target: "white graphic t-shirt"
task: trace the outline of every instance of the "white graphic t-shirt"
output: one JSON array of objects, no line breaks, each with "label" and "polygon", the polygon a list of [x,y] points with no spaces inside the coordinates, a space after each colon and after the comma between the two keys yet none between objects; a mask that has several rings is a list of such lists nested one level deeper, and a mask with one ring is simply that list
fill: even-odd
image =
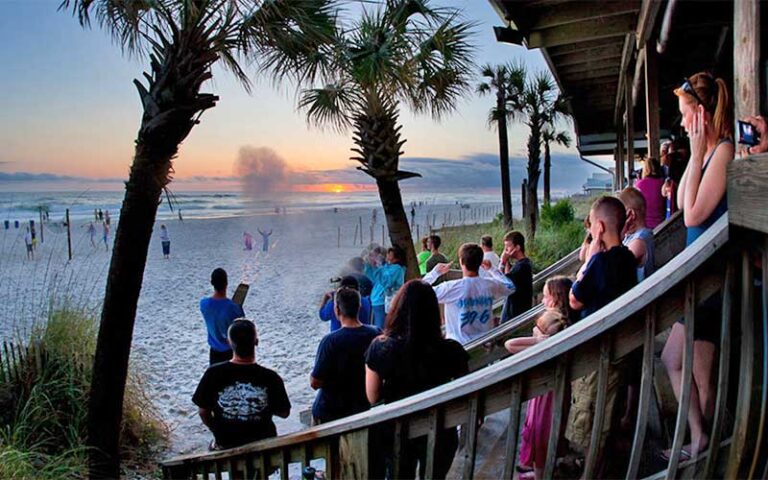
[{"label": "white graphic t-shirt", "polygon": [[[496,269],[485,271],[487,276],[467,277],[458,280],[448,281],[433,287],[440,303],[445,304],[445,317],[446,337],[465,344],[487,332],[493,328],[493,304],[495,299],[504,298],[515,291],[515,285]],[[435,268],[423,278],[424,282],[431,284],[441,275]]]}]

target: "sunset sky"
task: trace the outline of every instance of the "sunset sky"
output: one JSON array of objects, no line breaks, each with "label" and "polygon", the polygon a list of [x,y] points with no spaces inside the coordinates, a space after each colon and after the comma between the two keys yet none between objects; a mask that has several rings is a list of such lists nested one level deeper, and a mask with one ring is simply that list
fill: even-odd
[{"label": "sunset sky", "polygon": [[[0,90],[3,94],[0,124],[0,190],[13,191],[47,188],[82,188],[83,181],[101,188],[120,188],[120,181],[126,178],[141,114],[140,102],[132,80],[141,76],[146,60],[126,57],[104,32],[95,25],[91,30],[82,29],[69,13],[57,11],[59,0],[0,0]],[[215,68],[213,81],[204,85],[203,91],[220,95],[220,103],[204,115],[182,146],[175,164],[176,189],[231,189],[239,187],[243,152],[266,151],[281,165],[278,172],[268,172],[269,188],[330,191],[371,186],[371,179],[356,170],[350,159],[351,135],[309,128],[302,113],[297,111],[292,85],[276,85],[253,74],[255,84],[252,95],[247,94],[229,73]],[[492,188],[498,185],[497,136],[485,123],[493,99],[472,94],[460,104],[457,112],[438,123],[424,116],[416,117],[406,110],[401,115],[406,142],[402,168],[419,171],[426,177],[419,180],[425,187]],[[491,6],[484,0],[440,0],[435,3],[463,8],[466,17],[476,22],[477,64],[498,63],[522,58],[532,71],[547,69],[540,53],[520,47],[496,43],[491,26],[502,24]],[[555,175],[554,182],[562,178],[562,188],[576,189],[594,169],[575,158],[575,149],[555,148],[556,157],[569,166],[567,175]],[[513,182],[520,184],[527,131],[518,124],[510,129]]]}]

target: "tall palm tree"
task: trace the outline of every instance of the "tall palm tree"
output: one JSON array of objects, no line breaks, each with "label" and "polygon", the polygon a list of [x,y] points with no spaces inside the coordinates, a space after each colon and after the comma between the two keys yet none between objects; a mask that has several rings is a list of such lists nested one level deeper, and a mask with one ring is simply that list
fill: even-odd
[{"label": "tall palm tree", "polygon": [[172,166],[180,144],[199,121],[202,113],[216,105],[218,96],[201,92],[202,85],[212,78],[211,66],[219,63],[232,72],[248,90],[250,83],[237,59],[256,61],[279,77],[289,75],[296,79],[312,79],[323,71],[323,57],[318,55],[334,36],[336,8],[334,0],[63,0],[59,9],[71,10],[83,27],[89,26],[92,16],[124,50],[149,59],[149,70],[142,81],[134,80],[143,108],[142,117],[111,258],[97,344],[89,403],[88,436],[90,478],[117,478],[119,474],[119,436],[126,376],[135,317],[150,240],[161,193],[171,180]]},{"label": "tall palm tree", "polygon": [[521,94],[516,88],[524,84],[525,72],[519,65],[509,64],[492,66],[486,63],[481,69],[481,74],[486,80],[478,85],[476,91],[481,95],[495,94],[496,103],[489,113],[488,121],[489,125],[496,125],[499,141],[499,153],[501,176],[503,221],[506,229],[512,227],[512,212],[507,124],[512,114],[507,105],[508,99]]},{"label": "tall palm tree", "polygon": [[544,195],[543,198],[545,205],[549,205],[551,200],[550,187],[551,155],[550,150],[550,143],[558,144],[568,148],[570,147],[571,139],[567,132],[563,131],[556,132],[553,124],[549,124],[542,132],[542,139],[544,147],[544,159],[543,182]]},{"label": "tall palm tree", "polygon": [[509,108],[513,113],[512,117],[528,126],[530,131],[527,143],[528,158],[527,169],[527,184],[525,196],[526,211],[524,213],[526,228],[530,241],[534,240],[539,216],[538,191],[538,186],[541,173],[541,153],[542,133],[547,125],[554,122],[558,117],[566,112],[566,104],[564,98],[558,94],[556,87],[548,72],[540,72],[529,78],[524,74],[524,84],[518,84],[516,88],[524,93],[509,98]]},{"label": "tall palm tree", "polygon": [[389,0],[372,9],[365,8],[360,17],[338,35],[336,48],[328,62],[335,65],[334,80],[324,85],[302,91],[299,106],[307,112],[308,122],[318,126],[329,126],[340,131],[352,130],[355,156],[351,158],[360,164],[357,168],[375,179],[389,230],[391,244],[400,246],[406,253],[408,279],[418,276],[418,267],[411,232],[400,192],[399,181],[421,175],[417,173],[399,170],[399,161],[405,139],[401,137],[400,108],[404,102],[416,113],[427,113],[436,119],[453,110],[461,96],[468,90],[472,66],[471,56],[473,49],[468,40],[472,25],[459,19],[459,12],[453,9],[432,7],[430,0]]}]

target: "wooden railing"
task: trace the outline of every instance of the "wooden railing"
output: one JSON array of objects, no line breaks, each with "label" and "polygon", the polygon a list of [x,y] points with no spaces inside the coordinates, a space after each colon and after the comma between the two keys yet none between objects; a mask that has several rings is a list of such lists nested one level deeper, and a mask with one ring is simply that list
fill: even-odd
[{"label": "wooden railing", "polygon": [[[467,437],[463,452],[462,478],[473,478],[478,441],[477,428],[480,418],[504,410],[509,416],[503,478],[512,478],[515,467],[521,402],[554,389],[555,405],[544,477],[551,478],[554,472],[557,437],[562,423],[566,387],[570,381],[598,370],[597,412],[603,411],[609,364],[624,359],[637,348],[643,347],[642,370],[636,425],[626,477],[635,478],[640,472],[654,372],[653,351],[654,337],[684,315],[687,325],[692,327],[696,305],[718,291],[724,290],[717,398],[709,449],[694,461],[680,462],[680,451],[686,430],[686,416],[692,380],[693,327],[687,329],[681,398],[673,439],[671,459],[661,476],[672,478],[682,469],[699,469],[697,475],[709,478],[716,474],[740,473],[758,451],[750,447],[749,415],[741,412],[755,412],[754,339],[760,337],[755,330],[752,314],[752,263],[747,249],[724,249],[729,233],[726,215],[692,245],[635,288],[581,322],[519,354],[506,358],[450,383],[394,403],[374,408],[370,411],[293,434],[270,439],[224,451],[178,457],[162,463],[165,478],[221,478],[226,471],[228,478],[265,478],[276,469],[281,479],[287,479],[290,465],[306,466],[312,461],[322,460],[327,478],[369,478],[373,473],[369,443],[382,425],[391,425],[395,432],[394,459],[401,458],[407,439],[427,437],[427,479],[433,476],[436,434],[442,429],[462,425]],[[736,354],[741,358],[736,417],[733,435],[724,426],[729,363]],[[740,323],[742,340],[749,339],[752,345],[736,352],[728,349],[736,317],[732,315],[733,293],[739,277],[742,288]],[[589,450],[585,464],[586,472],[594,472],[597,450]],[[603,429],[603,415],[596,415],[592,430],[593,441]],[[398,472],[396,460],[394,478],[405,472]],[[765,401],[758,408],[765,412]]]},{"label": "wooden railing", "polygon": [[[506,340],[517,336],[530,335],[534,320],[543,312],[543,306],[536,303],[532,309],[510,320],[468,343],[465,347],[470,356],[470,371],[477,370],[509,355],[503,345]],[[654,228],[654,257],[656,270],[662,267],[685,248],[685,228],[681,212],[677,212],[666,221]],[[579,256],[579,250],[577,249],[550,266],[536,274],[533,279],[534,292],[541,291],[545,282],[550,278],[559,275],[574,276],[580,265]],[[493,307],[498,309],[503,304],[503,300]]]}]

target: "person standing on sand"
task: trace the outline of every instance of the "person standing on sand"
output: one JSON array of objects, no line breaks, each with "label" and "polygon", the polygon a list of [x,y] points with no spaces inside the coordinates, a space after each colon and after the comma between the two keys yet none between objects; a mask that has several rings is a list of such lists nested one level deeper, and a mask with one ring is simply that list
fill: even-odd
[{"label": "person standing on sand", "polygon": [[87,228],[87,232],[89,236],[90,242],[93,248],[97,246],[95,241],[96,229],[93,223],[94,222],[89,222],[89,224]]},{"label": "person standing on sand", "polygon": [[227,297],[228,276],[225,270],[221,268],[217,268],[212,272],[210,281],[215,293],[210,297],[203,298],[200,302],[200,310],[206,325],[208,335],[209,353],[209,361],[210,365],[230,360],[232,356],[232,351],[227,339],[227,331],[233,321],[245,315],[242,307]]},{"label": "person standing on sand", "polygon": [[285,419],[290,415],[291,404],[285,389],[284,382],[278,373],[257,364],[255,357],[255,346],[259,344],[255,325],[248,319],[236,319],[227,331],[227,340],[234,353],[230,360],[213,365],[207,369],[195,391],[192,400],[198,407],[201,420],[213,433],[214,439],[209,446],[210,451],[235,447],[251,442],[276,436],[276,428],[272,419],[273,414]]},{"label": "person standing on sand", "polygon": [[253,235],[248,232],[243,232],[244,248],[244,250],[249,251],[253,250]]},{"label": "person standing on sand", "polygon": [[268,232],[263,232],[259,229],[257,229],[258,232],[262,237],[263,242],[262,247],[262,251],[264,252],[268,252],[269,248],[269,239],[272,233],[272,229]]},{"label": "person standing on sand", "polygon": [[105,222],[102,223],[103,233],[103,240],[105,247],[106,251],[109,251],[109,246],[108,241],[109,243],[110,225]]},{"label": "person standing on sand", "polygon": [[170,259],[170,238],[166,226],[162,223],[161,228],[160,235],[162,246],[163,255],[165,259]]},{"label": "person standing on sand", "polygon": [[24,237],[25,247],[26,245],[27,260],[34,260],[34,251],[31,233],[29,227],[27,227]]}]

